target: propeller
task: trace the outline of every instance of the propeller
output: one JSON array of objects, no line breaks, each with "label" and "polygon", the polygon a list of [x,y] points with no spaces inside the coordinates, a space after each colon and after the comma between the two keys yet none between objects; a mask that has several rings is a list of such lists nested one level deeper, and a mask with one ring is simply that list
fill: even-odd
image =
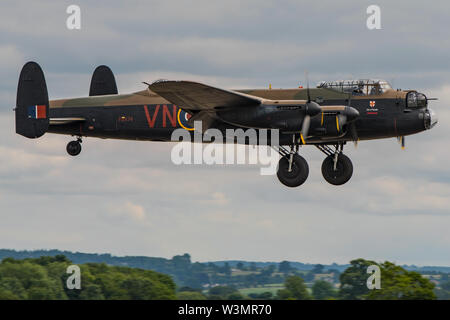
[{"label": "propeller", "polygon": [[402,149],[404,150],[405,148],[405,138],[404,136],[400,136],[396,138],[398,139],[398,141],[400,144]]},{"label": "propeller", "polygon": [[300,137],[302,144],[306,144],[305,139],[305,137],[307,137],[310,125],[310,117],[309,115],[305,115],[302,125],[301,134],[300,132]]},{"label": "propeller", "polygon": [[311,100],[310,90],[309,85],[309,80],[307,71],[305,71],[305,75],[307,87],[307,101],[305,105],[305,109],[306,113],[303,120],[302,127],[300,134],[300,138],[303,145],[307,143],[306,142],[305,140],[308,136],[310,126],[311,118],[311,117],[316,115],[320,113],[321,112],[321,108],[319,104]]},{"label": "propeller", "polygon": [[[351,121],[350,124],[350,134],[354,143],[355,147],[355,149],[358,145],[359,137],[358,138],[358,133],[356,128],[355,121]],[[348,107],[351,108],[351,100],[352,96],[350,92],[349,97]]]},{"label": "propeller", "polygon": [[[324,118],[324,114],[320,105],[312,100],[311,99],[308,74],[309,73],[305,72],[306,81],[307,99],[305,106],[306,113],[304,117],[300,134],[300,139],[302,144],[306,144],[306,140],[308,136],[311,121],[311,117],[315,116],[322,112],[321,125],[323,125]],[[349,103],[347,107],[342,111],[338,112],[336,115],[336,127],[338,132],[342,131],[343,126],[348,123],[350,127],[350,132],[353,140],[356,146],[359,139],[354,121],[359,117],[359,113],[357,109],[351,107],[351,93],[349,99]]]},{"label": "propeller", "polygon": [[355,124],[353,121],[350,126],[350,132],[355,148],[357,148],[359,140],[359,139]]},{"label": "propeller", "polygon": [[310,91],[309,84],[309,80],[308,73],[309,72],[305,71],[305,75],[307,87],[307,103],[311,102]]},{"label": "propeller", "polygon": [[341,131],[345,124],[348,124],[348,128],[353,141],[356,147],[359,139],[355,123],[355,120],[359,117],[359,113],[357,109],[351,107],[351,94],[349,94],[348,102],[348,106],[346,106],[344,110],[337,113],[335,117],[336,121],[336,124],[337,132]]}]

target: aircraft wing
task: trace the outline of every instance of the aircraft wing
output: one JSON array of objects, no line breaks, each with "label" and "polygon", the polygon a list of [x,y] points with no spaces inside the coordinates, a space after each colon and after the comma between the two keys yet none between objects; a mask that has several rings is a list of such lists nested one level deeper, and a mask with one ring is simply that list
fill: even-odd
[{"label": "aircraft wing", "polygon": [[239,107],[260,105],[263,99],[253,96],[228,90],[217,88],[199,83],[188,81],[178,81],[160,80],[149,85],[149,89],[156,93],[165,99],[185,110],[199,111],[204,110],[213,110],[219,107]]}]

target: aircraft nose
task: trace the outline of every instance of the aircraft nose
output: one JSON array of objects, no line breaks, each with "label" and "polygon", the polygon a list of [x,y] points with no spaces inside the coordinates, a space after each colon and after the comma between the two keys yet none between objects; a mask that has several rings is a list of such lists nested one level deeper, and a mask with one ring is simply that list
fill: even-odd
[{"label": "aircraft nose", "polygon": [[431,128],[435,126],[438,122],[438,117],[435,111],[431,109],[430,110],[430,116]]},{"label": "aircraft nose", "polygon": [[437,115],[434,110],[430,109],[427,109],[425,112],[425,127],[426,129],[430,129],[434,127],[438,122],[438,118]]}]

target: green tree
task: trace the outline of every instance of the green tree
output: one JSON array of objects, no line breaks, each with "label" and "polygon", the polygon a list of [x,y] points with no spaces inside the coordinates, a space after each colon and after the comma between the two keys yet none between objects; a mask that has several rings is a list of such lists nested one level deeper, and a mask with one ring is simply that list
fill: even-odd
[{"label": "green tree", "polygon": [[[21,282],[16,278],[8,276],[2,276],[4,277],[0,277],[0,292],[3,292],[4,299],[8,300],[13,299],[27,299],[27,293]],[[2,269],[0,264],[0,275],[1,273],[1,269]]]},{"label": "green tree", "polygon": [[441,284],[441,288],[447,291],[450,291],[450,281],[447,281]]},{"label": "green tree", "polygon": [[292,268],[289,262],[287,261],[283,261],[279,263],[278,270],[281,273],[289,273],[292,269]]},{"label": "green tree", "polygon": [[314,298],[315,299],[320,300],[331,299],[336,297],[337,293],[330,282],[326,281],[319,280],[314,283],[312,287],[312,294]]},{"label": "green tree", "polygon": [[264,292],[259,294],[257,293],[252,293],[248,294],[249,297],[253,299],[257,299],[268,300],[272,299],[273,296],[272,292]]},{"label": "green tree", "polygon": [[232,273],[232,271],[230,266],[227,261],[221,269],[221,273],[223,273],[227,276],[230,276]]},{"label": "green tree", "polygon": [[362,259],[357,259],[350,262],[351,266],[346,269],[340,276],[340,283],[339,298],[346,300],[359,300],[364,298],[369,291],[367,287],[367,280],[370,275],[367,272],[367,268],[371,265],[378,265],[373,261],[369,261]]},{"label": "green tree", "polygon": [[104,300],[105,298],[102,292],[102,289],[100,285],[98,285],[91,283],[85,284],[87,283],[83,283],[82,290],[79,296],[79,299],[84,300]]},{"label": "green tree", "polygon": [[237,293],[239,293],[237,289],[235,287],[229,286],[217,286],[210,289],[208,299],[213,300],[224,300],[228,299],[229,295]]},{"label": "green tree", "polygon": [[21,299],[45,300],[52,299],[68,299],[64,293],[60,279],[50,276],[46,267],[39,264],[33,259],[18,260],[10,259],[4,259],[0,265],[0,277],[1,287],[10,291]]},{"label": "green tree", "polygon": [[198,288],[193,288],[188,286],[184,286],[180,288],[179,287],[178,292],[190,291],[188,292],[200,292],[200,294],[202,290]]},{"label": "green tree", "polygon": [[15,295],[12,291],[1,288],[0,289],[0,300],[19,300],[20,298],[19,296]]},{"label": "green tree", "polygon": [[180,300],[206,300],[206,297],[202,293],[194,291],[184,291],[177,293],[177,299]]},{"label": "green tree", "polygon": [[436,296],[433,290],[434,288],[434,284],[419,273],[405,270],[405,269],[390,262],[387,261],[380,265],[381,269],[381,290],[372,290],[366,295],[365,299],[388,300],[429,300],[436,299]]},{"label": "green tree", "polygon": [[285,289],[278,290],[277,295],[279,299],[286,300],[303,300],[312,299],[308,291],[303,279],[298,276],[290,276],[286,278],[284,285]]},{"label": "green tree", "polygon": [[261,270],[261,275],[264,276],[270,277],[276,269],[276,266],[272,264],[266,267]]},{"label": "green tree", "polygon": [[66,272],[68,266],[72,264],[65,256],[60,256],[21,260],[5,259],[0,263],[0,299],[31,299],[35,300],[75,299],[175,299],[175,284],[169,276],[152,271],[125,267],[112,267],[105,264],[92,263],[81,265],[81,290],[69,290],[66,286],[66,281],[69,276]]},{"label": "green tree", "polygon": [[175,269],[189,269],[189,268],[191,264],[191,258],[189,254],[185,253],[185,254],[181,256],[181,255],[174,256],[172,259],[172,263],[173,263]]},{"label": "green tree", "polygon": [[229,294],[227,297],[228,300],[244,300],[245,298],[242,294],[237,291],[236,292]]},{"label": "green tree", "polygon": [[440,288],[439,288],[435,290],[436,292],[437,298],[440,300],[450,300],[450,281],[446,281],[446,282],[441,283]]},{"label": "green tree", "polygon": [[316,274],[320,274],[324,272],[324,266],[320,264],[316,264],[312,270],[311,269],[312,273]]},{"label": "green tree", "polygon": [[[408,271],[401,267],[387,261],[381,264],[378,264],[372,261],[367,261],[363,259],[351,260],[351,266],[344,271],[340,276],[341,284],[339,295],[340,299],[372,299],[395,300],[405,300],[416,299],[421,300],[436,299],[435,293],[433,292],[434,284],[417,272]],[[367,267],[371,265],[379,265],[381,273],[381,289],[368,290],[367,286],[367,280],[370,275],[367,272]]]}]

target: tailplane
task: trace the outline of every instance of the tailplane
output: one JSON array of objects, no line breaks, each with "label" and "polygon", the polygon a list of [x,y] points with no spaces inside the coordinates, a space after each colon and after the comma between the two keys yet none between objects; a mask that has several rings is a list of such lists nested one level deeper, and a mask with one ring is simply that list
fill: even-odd
[{"label": "tailplane", "polygon": [[17,97],[15,113],[16,123],[16,133],[17,133],[28,138],[38,138],[45,134],[49,126],[49,104],[47,88],[45,78],[42,70],[38,64],[34,62],[29,62],[24,65],[20,74],[17,92]]}]

